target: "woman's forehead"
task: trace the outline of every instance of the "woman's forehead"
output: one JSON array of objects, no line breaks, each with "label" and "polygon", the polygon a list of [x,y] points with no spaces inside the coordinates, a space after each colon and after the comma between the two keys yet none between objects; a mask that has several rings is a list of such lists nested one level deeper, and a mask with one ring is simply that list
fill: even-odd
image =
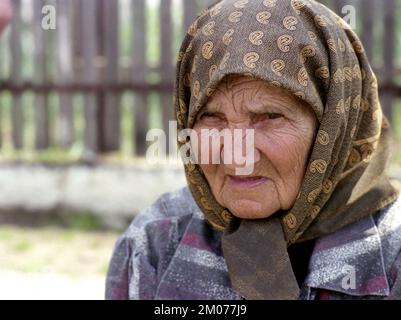
[{"label": "woman's forehead", "polygon": [[255,78],[249,76],[241,75],[230,75],[225,77],[224,77],[217,87],[214,93],[209,99],[209,101],[218,100],[224,97],[230,96],[237,98],[236,96],[242,96],[246,98],[260,99],[264,97],[270,97],[285,100],[290,100],[295,101],[296,97],[291,93],[284,89],[276,87],[266,81]]},{"label": "woman's forehead", "polygon": [[247,75],[233,74],[224,77],[220,82],[218,86],[205,105],[205,110],[212,111],[221,111],[227,103],[230,107],[234,102],[241,105],[250,111],[259,113],[265,111],[266,107],[273,106],[277,108],[284,109],[298,113],[313,112],[311,106],[287,90],[282,88],[277,87],[264,80],[258,79]]}]

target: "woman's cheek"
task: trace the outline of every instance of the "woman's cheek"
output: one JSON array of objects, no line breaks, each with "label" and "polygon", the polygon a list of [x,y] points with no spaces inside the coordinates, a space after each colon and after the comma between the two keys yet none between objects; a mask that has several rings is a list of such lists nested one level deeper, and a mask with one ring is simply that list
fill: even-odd
[{"label": "woman's cheek", "polygon": [[290,172],[294,172],[294,170],[302,170],[305,157],[307,156],[308,151],[303,138],[294,132],[290,132],[283,129],[263,135],[263,143],[261,148],[267,157],[272,163],[281,173]]}]

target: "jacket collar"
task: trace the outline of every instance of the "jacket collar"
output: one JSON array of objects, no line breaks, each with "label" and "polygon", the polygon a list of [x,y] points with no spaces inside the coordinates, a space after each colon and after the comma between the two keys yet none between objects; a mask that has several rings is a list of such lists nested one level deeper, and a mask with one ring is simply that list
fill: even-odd
[{"label": "jacket collar", "polygon": [[344,293],[349,295],[358,296],[372,295],[379,296],[389,296],[390,290],[384,262],[382,245],[379,231],[372,216],[370,216],[343,228],[335,233],[320,238],[316,241],[309,265],[309,272],[304,285],[311,288],[317,288]]}]

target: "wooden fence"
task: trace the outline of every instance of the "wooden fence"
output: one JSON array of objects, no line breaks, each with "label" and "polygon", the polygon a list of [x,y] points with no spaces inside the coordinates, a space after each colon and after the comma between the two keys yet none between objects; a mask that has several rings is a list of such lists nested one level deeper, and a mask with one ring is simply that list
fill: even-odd
[{"label": "wooden fence", "polygon": [[[171,93],[173,84],[175,57],[185,31],[198,12],[213,0],[12,0],[14,16],[10,30],[0,42],[0,103],[9,95],[9,113],[5,112],[0,104],[0,152],[7,139],[14,150],[22,150],[27,147],[27,127],[32,126],[33,139],[32,148],[39,151],[54,148],[69,149],[80,138],[83,153],[91,155],[120,150],[122,142],[122,122],[129,120],[131,132],[127,135],[135,155],[144,155],[146,148],[146,133],[151,125],[149,97],[153,94],[158,96],[155,112],[161,119],[160,124],[164,129],[168,129],[168,120],[173,118]],[[391,117],[394,99],[401,94],[401,90],[396,81],[401,73],[396,65],[397,39],[397,16],[401,0],[321,0],[342,16],[344,5],[351,4],[356,8],[359,33],[380,80],[382,101],[386,114]],[[46,4],[56,7],[57,29],[44,31],[41,24],[43,17],[42,9]],[[27,106],[23,98],[26,93],[33,95],[33,126],[26,118]],[[131,93],[133,98],[128,112],[122,113],[122,96],[127,92]],[[80,117],[76,116],[77,103],[75,98],[77,94],[82,96]],[[1,123],[9,121],[10,135]],[[77,134],[78,123],[82,123],[82,135]],[[56,105],[53,111],[51,104]],[[58,97],[56,101],[51,96]]]}]

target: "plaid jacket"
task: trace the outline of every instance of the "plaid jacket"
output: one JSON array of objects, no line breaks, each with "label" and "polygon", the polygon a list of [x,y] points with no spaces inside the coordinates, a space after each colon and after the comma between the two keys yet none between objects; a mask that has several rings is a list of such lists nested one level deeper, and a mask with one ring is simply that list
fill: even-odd
[{"label": "plaid jacket", "polygon": [[[110,263],[106,283],[106,299],[242,299],[231,286],[226,264],[222,253],[220,233],[213,230],[205,220],[202,213],[194,201],[188,189],[184,189],[163,195],[151,206],[136,216],[128,229],[117,241]],[[308,274],[301,288],[300,299],[310,300],[317,299],[401,299],[401,199],[375,214],[346,227],[330,235],[317,239],[310,259]]]}]

